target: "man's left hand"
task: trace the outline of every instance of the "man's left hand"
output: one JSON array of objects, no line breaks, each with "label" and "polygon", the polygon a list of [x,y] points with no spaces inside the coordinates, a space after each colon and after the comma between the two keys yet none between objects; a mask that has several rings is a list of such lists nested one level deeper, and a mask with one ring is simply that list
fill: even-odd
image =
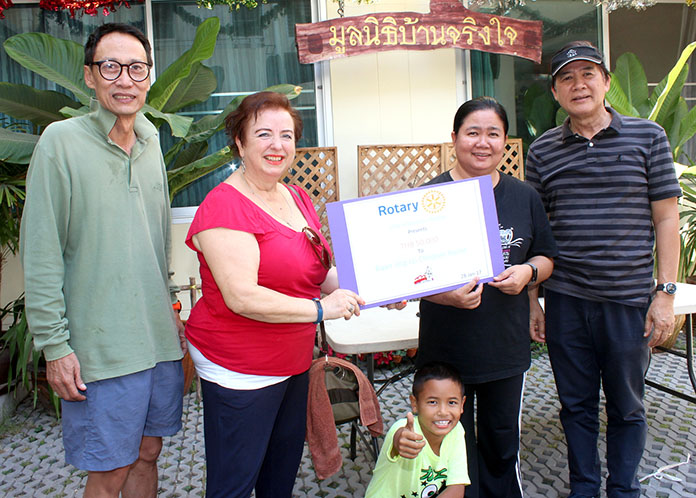
[{"label": "man's left hand", "polygon": [[658,291],[651,303],[646,316],[644,335],[646,337],[651,336],[648,345],[650,348],[661,345],[673,330],[675,320],[674,315],[674,297]]},{"label": "man's left hand", "polygon": [[175,321],[182,351],[184,355],[187,353],[187,343],[185,335],[185,326],[180,317],[179,313],[175,312]]}]

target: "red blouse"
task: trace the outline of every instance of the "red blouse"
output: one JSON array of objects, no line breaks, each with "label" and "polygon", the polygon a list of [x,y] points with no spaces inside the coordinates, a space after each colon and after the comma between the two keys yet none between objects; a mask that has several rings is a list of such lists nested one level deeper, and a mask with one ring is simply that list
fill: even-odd
[{"label": "red blouse", "polygon": [[[260,251],[258,278],[259,285],[293,297],[312,298],[320,296],[320,286],[328,273],[320,262],[312,245],[304,233],[295,231],[277,221],[229,184],[221,183],[210,192],[198,209],[186,238],[186,244],[198,253],[202,283],[202,296],[192,310],[186,326],[186,337],[207,359],[227,369],[244,374],[285,376],[299,374],[309,369],[317,326],[312,323],[268,323],[246,318],[231,311],[227,306],[202,253],[196,249],[192,241],[193,235],[212,228],[222,227],[251,233],[256,237]],[[320,223],[310,199],[304,191],[291,187],[294,191],[293,198],[312,228],[320,234]],[[300,203],[294,193],[300,195]]]}]

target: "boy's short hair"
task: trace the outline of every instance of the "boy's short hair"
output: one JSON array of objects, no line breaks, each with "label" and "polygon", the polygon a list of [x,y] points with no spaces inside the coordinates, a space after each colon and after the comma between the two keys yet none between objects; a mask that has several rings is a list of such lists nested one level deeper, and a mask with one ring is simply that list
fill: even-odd
[{"label": "boy's short hair", "polygon": [[430,362],[417,369],[414,378],[412,389],[413,396],[417,398],[422,391],[426,382],[430,380],[451,380],[461,387],[462,396],[464,393],[464,386],[458,371],[452,366],[443,362]]}]

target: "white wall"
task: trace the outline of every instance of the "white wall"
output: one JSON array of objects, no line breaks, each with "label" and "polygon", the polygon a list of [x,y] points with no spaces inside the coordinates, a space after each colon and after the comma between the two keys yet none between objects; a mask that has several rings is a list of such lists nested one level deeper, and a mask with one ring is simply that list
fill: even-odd
[{"label": "white wall", "polygon": [[22,293],[24,288],[23,279],[23,275],[19,258],[20,257],[10,254],[2,266],[2,279],[0,291],[0,306],[4,307],[9,302],[17,298]]},{"label": "white wall", "polygon": [[[453,117],[457,107],[456,57],[462,57],[455,49],[439,49],[432,51],[397,51],[364,55],[334,60],[329,63],[330,70],[334,137],[332,143],[338,147],[339,185],[341,200],[357,197],[357,145],[384,144],[434,143],[449,141]],[[429,12],[429,0],[405,0],[399,1],[381,0],[369,5],[345,3],[345,16],[355,16],[378,12]],[[331,0],[327,0],[328,18],[335,18],[337,5]]]}]

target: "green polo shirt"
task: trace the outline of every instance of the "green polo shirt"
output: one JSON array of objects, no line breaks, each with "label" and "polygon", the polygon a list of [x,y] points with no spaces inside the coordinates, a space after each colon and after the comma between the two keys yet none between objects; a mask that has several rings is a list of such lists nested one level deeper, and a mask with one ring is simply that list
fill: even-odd
[{"label": "green polo shirt", "polygon": [[91,114],[50,124],[41,136],[33,155],[27,177],[27,195],[21,226],[20,253],[24,270],[27,318],[36,349],[42,350],[47,360],[55,360],[75,352],[80,363],[82,378],[86,382],[121,376],[151,368],[158,362],[182,358],[172,309],[168,278],[171,221],[166,173],[156,129],[142,114],[138,113],[135,124],[136,141],[130,156],[107,137],[117,118],[94,101]]}]

